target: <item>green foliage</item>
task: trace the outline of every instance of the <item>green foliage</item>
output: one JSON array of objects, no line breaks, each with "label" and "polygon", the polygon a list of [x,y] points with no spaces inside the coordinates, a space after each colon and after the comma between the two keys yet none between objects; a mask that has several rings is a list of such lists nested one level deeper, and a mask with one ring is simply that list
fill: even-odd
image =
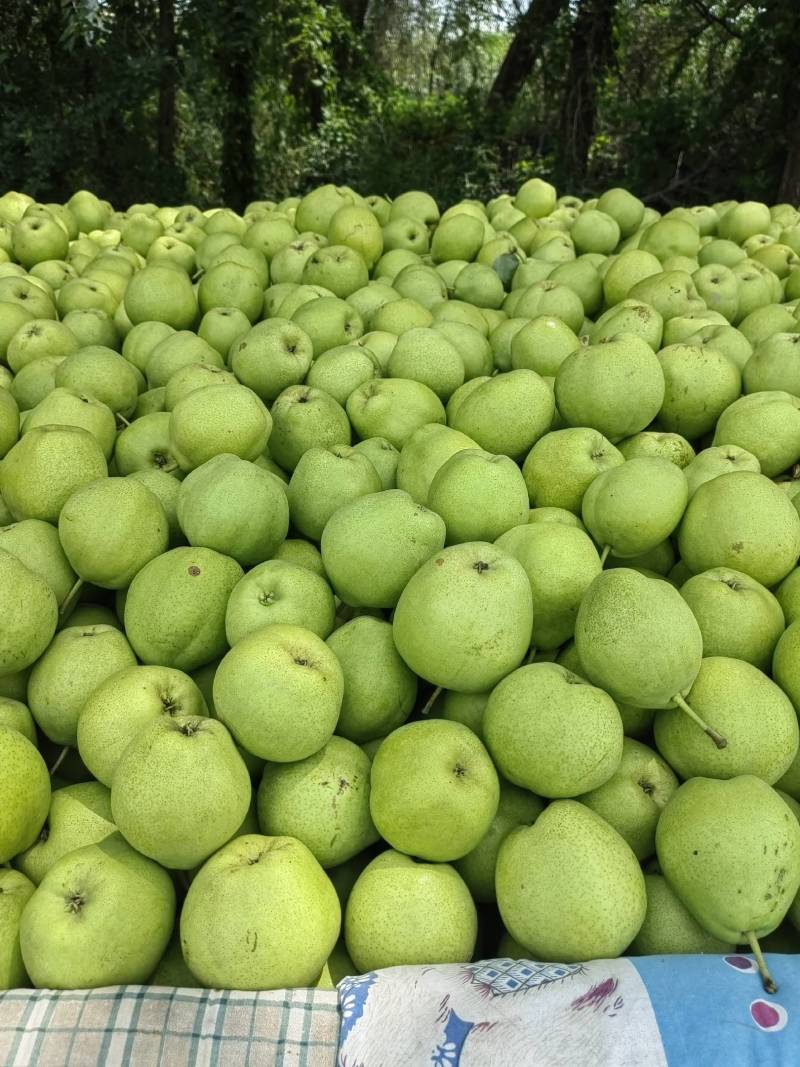
[{"label": "green foliage", "polygon": [[[389,196],[413,186],[428,188],[442,203],[464,196],[487,197],[539,174],[576,193],[622,183],[663,207],[679,201],[737,196],[775,199],[791,150],[800,8],[793,0],[761,5],[739,0],[566,0],[557,18],[539,33],[535,63],[506,113],[487,112],[488,92],[528,7],[519,0],[268,0],[182,0],[174,5],[174,54],[170,52],[159,18],[165,0],[42,0],[37,5],[11,4],[0,40],[0,148],[4,185],[22,188],[42,200],[62,200],[72,189],[86,185],[122,206],[134,200],[242,204],[251,196],[276,198],[330,180]],[[564,147],[575,76],[573,55],[579,14],[599,2],[612,3],[611,61],[596,41],[589,42],[604,58],[591,71],[594,98],[581,173]],[[174,142],[159,154],[166,63],[176,71]]]}]

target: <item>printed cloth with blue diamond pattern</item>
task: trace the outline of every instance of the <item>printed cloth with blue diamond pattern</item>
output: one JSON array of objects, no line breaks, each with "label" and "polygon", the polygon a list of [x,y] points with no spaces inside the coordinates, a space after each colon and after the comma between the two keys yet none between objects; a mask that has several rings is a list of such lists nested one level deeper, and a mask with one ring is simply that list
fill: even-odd
[{"label": "printed cloth with blue diamond pattern", "polygon": [[633,1067],[800,1067],[800,955],[768,955],[769,965],[780,987],[776,995],[764,995],[753,958],[742,953],[725,956],[648,957],[566,964],[507,959],[484,960],[479,963],[392,968],[342,980],[337,990],[288,990],[256,993],[135,987],[68,992],[16,990],[0,994],[0,1067],[311,1067]]}]

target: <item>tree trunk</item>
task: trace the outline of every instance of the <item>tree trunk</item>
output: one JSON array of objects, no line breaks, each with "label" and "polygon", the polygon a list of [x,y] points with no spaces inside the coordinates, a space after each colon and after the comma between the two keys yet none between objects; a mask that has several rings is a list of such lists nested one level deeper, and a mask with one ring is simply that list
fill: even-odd
[{"label": "tree trunk", "polygon": [[597,89],[613,57],[613,23],[616,0],[582,0],[572,30],[569,66],[561,108],[559,157],[562,179],[574,184],[582,181],[586,174],[589,151],[594,133],[597,108]]},{"label": "tree trunk", "polygon": [[787,153],[779,189],[778,198],[779,202],[787,202],[794,205],[800,204],[800,115],[797,116],[787,132]]},{"label": "tree trunk", "polygon": [[489,92],[488,103],[490,110],[497,112],[510,109],[540,56],[552,25],[565,6],[565,0],[531,0],[529,7],[519,20],[515,34]]},{"label": "tree trunk", "polygon": [[227,205],[241,212],[249,201],[255,199],[255,150],[253,124],[254,51],[260,30],[257,14],[238,4],[231,9],[229,24],[220,44],[220,50],[217,58],[220,70],[222,93],[222,160],[221,173],[223,197]]},{"label": "tree trunk", "polygon": [[174,166],[176,123],[177,55],[176,45],[174,0],[159,0],[159,48],[161,59],[161,67],[159,85],[158,123],[158,155],[160,163],[167,172],[171,172]]}]

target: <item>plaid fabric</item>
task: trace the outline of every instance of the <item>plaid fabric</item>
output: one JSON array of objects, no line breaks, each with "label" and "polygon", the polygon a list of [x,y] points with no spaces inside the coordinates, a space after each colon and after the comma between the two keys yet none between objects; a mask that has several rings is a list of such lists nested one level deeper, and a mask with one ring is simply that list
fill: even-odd
[{"label": "plaid fabric", "polygon": [[190,1067],[271,1067],[278,1064],[294,1067],[335,1067],[339,1032],[338,994],[335,990],[297,989],[255,993],[128,986],[86,991],[11,991],[0,994],[0,1067]]}]

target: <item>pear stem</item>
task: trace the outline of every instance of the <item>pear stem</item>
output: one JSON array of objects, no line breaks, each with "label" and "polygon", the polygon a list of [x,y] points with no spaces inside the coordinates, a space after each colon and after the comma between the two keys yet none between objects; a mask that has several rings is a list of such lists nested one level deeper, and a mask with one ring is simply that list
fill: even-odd
[{"label": "pear stem", "polygon": [[778,987],[771,975],[763,955],[758,939],[753,931],[747,931],[746,936],[760,973],[763,987],[766,993],[773,994],[777,992]]},{"label": "pear stem", "polygon": [[74,607],[83,586],[83,579],[78,578],[70,590],[63,602],[59,610],[59,621],[63,622],[71,612]]},{"label": "pear stem", "polygon": [[65,746],[61,751],[55,762],[49,770],[50,777],[54,775],[68,754],[70,750],[68,746]]},{"label": "pear stem", "polygon": [[116,417],[118,421],[124,426],[122,427],[127,427],[131,425],[130,421],[119,412],[117,412]]},{"label": "pear stem", "polygon": [[174,460],[171,464],[167,464],[162,467],[157,468],[164,472],[169,474],[178,469],[178,464]]},{"label": "pear stem", "polygon": [[531,664],[535,658],[537,654],[537,649],[535,645],[531,645],[527,656],[524,662],[526,666],[527,665]]},{"label": "pear stem", "polygon": [[421,710],[420,714],[424,716],[428,715],[436,702],[442,691],[442,687],[437,685]]},{"label": "pear stem", "polygon": [[603,546],[600,557],[601,567],[604,567],[609,554],[611,549],[609,544]]},{"label": "pear stem", "polygon": [[711,739],[718,749],[724,749],[727,745],[727,740],[723,737],[703,720],[691,707],[680,694],[676,694],[673,698],[674,703],[692,719]]}]

